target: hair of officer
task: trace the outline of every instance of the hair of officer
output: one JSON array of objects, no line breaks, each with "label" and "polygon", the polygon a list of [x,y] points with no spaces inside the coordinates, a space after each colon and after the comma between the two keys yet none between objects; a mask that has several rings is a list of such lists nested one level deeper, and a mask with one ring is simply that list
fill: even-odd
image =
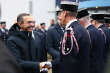
[{"label": "hair of officer", "polygon": [[45,25],[44,21],[43,23],[40,23],[40,26]]},{"label": "hair of officer", "polygon": [[26,16],[30,16],[30,14],[26,13],[22,13],[20,14],[19,14],[17,18],[17,22],[22,22],[23,24],[23,17]]},{"label": "hair of officer", "polygon": [[67,16],[72,17],[76,17],[77,16],[77,12],[67,11]]},{"label": "hair of officer", "polygon": [[97,23],[105,23],[105,20],[103,19],[101,20],[96,20]]},{"label": "hair of officer", "polygon": [[6,25],[6,22],[0,22],[0,25]]},{"label": "hair of officer", "polygon": [[92,24],[94,20],[92,19],[90,21]]},{"label": "hair of officer", "polygon": [[84,22],[86,22],[90,21],[90,17],[88,16],[86,16],[82,18]]}]

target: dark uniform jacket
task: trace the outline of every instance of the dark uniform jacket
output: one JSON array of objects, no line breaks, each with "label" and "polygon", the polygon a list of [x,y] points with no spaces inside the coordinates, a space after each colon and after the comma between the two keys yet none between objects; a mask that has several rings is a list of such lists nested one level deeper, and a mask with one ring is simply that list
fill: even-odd
[{"label": "dark uniform jacket", "polygon": [[[99,30],[101,27],[102,31],[101,31],[103,36],[105,39],[105,48],[103,52],[104,58],[104,64],[105,62],[104,69],[104,73],[109,73],[109,70],[110,66],[109,68],[110,64],[110,33],[109,29],[104,25],[106,24],[101,24],[103,25],[99,26]],[[103,33],[104,31],[104,35]]]},{"label": "dark uniform jacket", "polygon": [[[42,31],[41,29],[37,29],[39,30],[35,30],[40,34],[42,35],[39,37],[43,37],[43,42],[42,47],[43,45],[45,50],[46,51],[47,51],[46,46],[46,33],[47,31],[46,30]],[[42,57],[45,57],[43,55],[47,56],[46,52],[45,51],[44,53],[43,52]]]},{"label": "dark uniform jacket", "polygon": [[20,31],[18,30],[13,33],[12,31],[13,34],[9,33],[11,34],[8,39],[7,41],[7,45],[8,47],[16,58],[19,64],[25,72],[26,73],[39,73],[40,69],[39,71],[39,62],[45,61],[47,60],[46,51],[43,45],[44,44],[43,39],[45,37],[41,37],[41,34],[34,32],[33,33],[34,37],[33,38],[32,33],[25,31]]},{"label": "dark uniform jacket", "polygon": [[47,32],[47,38],[46,39],[47,43],[46,41],[48,51],[52,57],[53,61],[52,59],[52,67],[53,65],[52,70],[53,68],[52,72],[55,73],[59,73],[58,70],[58,66],[60,55],[60,51],[59,53],[60,49],[59,46],[60,48],[60,43],[61,39],[63,36],[63,32],[60,25],[58,24],[57,24],[53,27],[49,28]]},{"label": "dark uniform jacket", "polygon": [[87,27],[88,33],[90,37],[91,44],[90,55],[90,73],[102,73],[102,72],[104,65],[103,53],[104,45],[104,40],[102,34],[98,31],[100,30],[98,30],[92,25],[91,25]]},{"label": "dark uniform jacket", "polygon": [[8,37],[8,30],[6,29],[2,29],[4,30],[3,32],[1,28],[0,31],[0,37],[2,40],[6,40]]},{"label": "dark uniform jacket", "polygon": [[90,44],[89,37],[85,29],[76,21],[75,21],[71,23],[69,27],[72,27],[74,32],[74,34],[79,46],[79,53],[76,55],[74,52],[76,51],[76,47],[74,44],[74,47],[71,52],[67,55],[63,55],[61,52],[61,57],[60,68],[60,72],[58,73],[89,73],[89,58]]},{"label": "dark uniform jacket", "polygon": [[[110,45],[110,34],[109,29],[104,25],[106,24],[101,24],[103,25],[99,26],[99,30],[101,27],[102,31],[101,31],[103,36],[104,36],[105,40],[105,44],[104,55],[104,60],[106,63],[107,57],[107,55],[109,51]],[[103,33],[104,31],[104,34]]]},{"label": "dark uniform jacket", "polygon": [[42,31],[44,30],[38,29],[37,32],[39,32],[45,35],[46,35],[46,30]]},{"label": "dark uniform jacket", "polygon": [[18,64],[15,57],[14,57],[10,51],[5,45],[4,41],[1,41],[0,39],[0,73],[23,73],[22,70]]}]

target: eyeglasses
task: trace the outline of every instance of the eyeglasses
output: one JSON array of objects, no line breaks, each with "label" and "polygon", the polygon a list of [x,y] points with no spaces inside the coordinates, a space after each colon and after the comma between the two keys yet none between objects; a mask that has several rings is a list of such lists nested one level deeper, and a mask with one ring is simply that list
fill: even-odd
[{"label": "eyeglasses", "polygon": [[31,23],[35,24],[35,21],[28,21],[25,23],[31,24]]}]

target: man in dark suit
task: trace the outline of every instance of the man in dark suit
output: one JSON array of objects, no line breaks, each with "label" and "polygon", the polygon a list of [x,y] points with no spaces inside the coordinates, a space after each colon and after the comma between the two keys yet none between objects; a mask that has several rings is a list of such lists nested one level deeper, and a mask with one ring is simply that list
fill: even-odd
[{"label": "man in dark suit", "polygon": [[10,35],[7,41],[7,46],[10,50],[14,56],[15,56],[17,61],[20,66],[24,71],[24,73],[40,73],[40,71],[43,67],[44,63],[39,63],[42,62],[43,62],[47,60],[46,51],[44,44],[44,38],[46,37],[41,36],[43,35],[36,32],[33,32],[33,27],[34,29],[35,22],[33,18],[30,14],[24,13],[22,14],[20,14],[17,18],[17,24],[15,24],[11,29],[13,30],[10,30]]},{"label": "man in dark suit", "polygon": [[76,18],[78,6],[77,0],[71,1],[73,0],[69,1],[71,0],[62,0],[61,3],[61,8],[62,10],[59,17],[60,17],[60,22],[65,25],[66,25],[66,30],[65,32],[67,33],[64,33],[64,36],[61,48],[61,54],[59,68],[59,73],[89,73],[89,60],[90,44],[89,37],[86,31],[78,22]]},{"label": "man in dark suit", "polygon": [[59,70],[59,65],[60,53],[60,49],[61,43],[60,42],[63,37],[64,32],[64,28],[65,26],[64,25],[60,23],[59,16],[57,19],[57,24],[54,24],[56,25],[48,29],[46,39],[46,45],[49,53],[52,57],[52,62],[51,60],[52,66],[52,73],[60,73],[58,72]]},{"label": "man in dark suit", "polygon": [[104,49],[104,40],[103,36],[100,31],[96,28],[95,29],[95,25],[94,27],[90,22],[90,19],[89,14],[87,10],[88,9],[82,9],[84,10],[79,10],[78,13],[77,17],[80,23],[80,25],[81,23],[83,27],[87,29],[88,33],[88,34],[90,38],[91,44],[90,42],[91,46],[90,50],[91,48],[90,53],[90,73],[103,73],[103,71],[102,71],[104,67],[103,51]]},{"label": "man in dark suit", "polygon": [[0,38],[5,41],[8,37],[8,29],[6,29],[6,22],[2,22],[4,21],[0,22],[1,26],[0,31]]},{"label": "man in dark suit", "polygon": [[6,46],[4,42],[5,41],[0,40],[0,73],[23,73],[23,72],[16,60],[16,59],[12,54],[8,48]]}]

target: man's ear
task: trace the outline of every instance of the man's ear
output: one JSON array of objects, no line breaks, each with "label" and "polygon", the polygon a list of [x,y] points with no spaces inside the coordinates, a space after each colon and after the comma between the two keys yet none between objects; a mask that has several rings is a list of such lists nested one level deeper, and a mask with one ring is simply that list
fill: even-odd
[{"label": "man's ear", "polygon": [[63,16],[66,17],[67,13],[67,11],[64,11]]},{"label": "man's ear", "polygon": [[22,22],[18,22],[18,24],[21,28],[22,26]]},{"label": "man's ear", "polygon": [[98,24],[97,23],[95,19],[94,21],[94,25]]},{"label": "man's ear", "polygon": [[22,25],[23,23],[22,22],[18,22],[18,25]]}]

